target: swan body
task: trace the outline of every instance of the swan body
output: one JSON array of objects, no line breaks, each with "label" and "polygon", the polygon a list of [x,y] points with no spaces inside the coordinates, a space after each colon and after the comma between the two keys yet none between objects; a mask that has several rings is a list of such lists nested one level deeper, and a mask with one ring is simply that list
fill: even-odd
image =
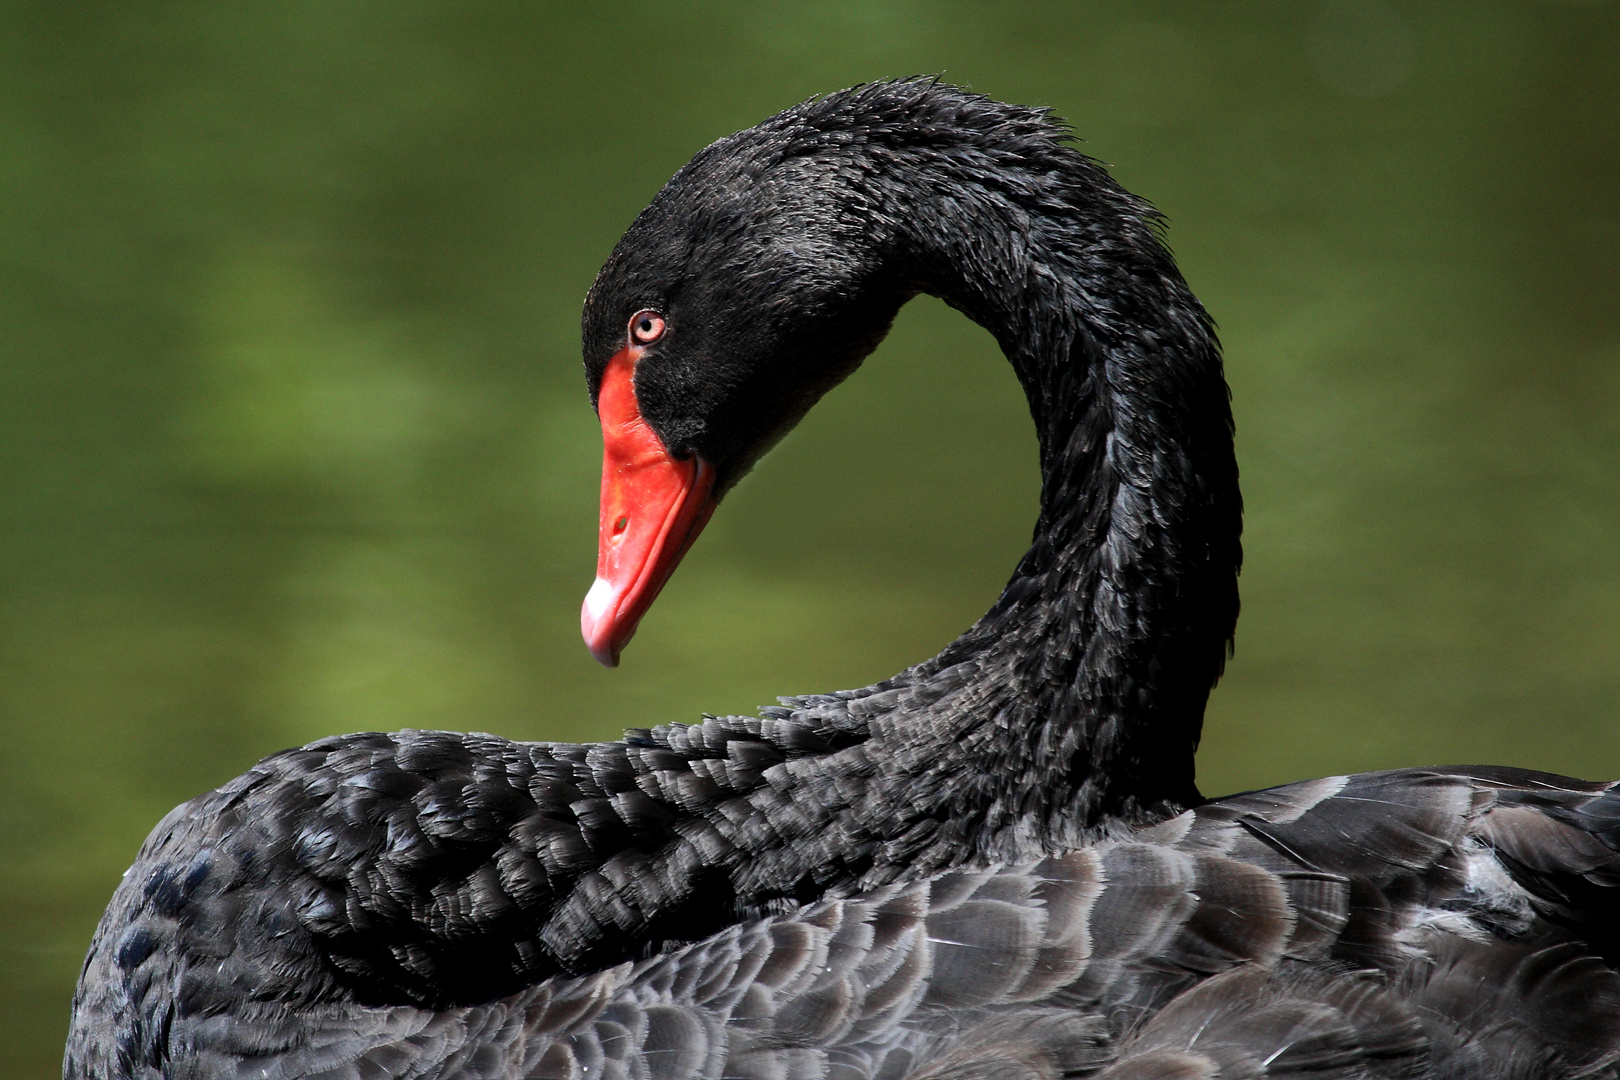
[{"label": "swan body", "polygon": [[[70,1046],[69,1075],[163,1077],[483,1078],[912,1077],[1408,1077],[1564,1077],[1612,1075],[1620,1047],[1620,979],[1592,942],[1614,942],[1611,896],[1620,860],[1607,841],[1620,823],[1620,789],[1515,770],[1404,771],[1329,778],[1207,803],[1152,827],[1125,828],[1062,854],[1019,864],[960,869],[735,924],[695,943],[584,975],[544,979],[490,1002],[445,1008],[368,1004],[334,991],[301,995],[240,940],[221,953],[174,949],[174,936],[93,953],[85,979],[126,1012],[157,1018],[112,1040]],[[235,877],[131,877],[114,900],[151,913],[138,926],[200,908],[200,920],[266,932],[261,912],[244,921],[241,898],[263,888],[240,866]],[[157,829],[142,862],[197,856],[185,826],[202,808],[189,804]]]},{"label": "swan body", "polygon": [[1503,769],[1423,770],[1338,777],[1206,803],[1192,781],[1199,724],[1236,624],[1241,509],[1226,388],[1213,329],[1158,237],[1156,215],[1068,145],[1050,117],[926,80],[898,80],[813,100],[707,148],[678,173],[623,237],[590,291],[583,319],[587,381],[605,431],[601,553],[581,624],[594,655],[610,665],[718,502],[768,447],[877,345],[901,304],[920,291],[940,296],[992,331],[1027,391],[1041,446],[1041,511],[1030,550],[992,610],[938,656],[877,685],[579,747],[440,732],[347,735],[276,755],[160,822],[110,903],[81,975],[64,1068],[66,1077],[1007,1077],[1547,1077],[1613,1075],[1620,1056],[1620,976],[1615,975],[1620,796],[1609,786]]}]

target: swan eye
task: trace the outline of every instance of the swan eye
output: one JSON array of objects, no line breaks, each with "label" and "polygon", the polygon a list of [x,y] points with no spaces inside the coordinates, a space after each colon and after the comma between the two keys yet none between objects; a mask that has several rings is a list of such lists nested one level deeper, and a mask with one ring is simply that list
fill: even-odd
[{"label": "swan eye", "polygon": [[630,332],[633,339],[639,344],[650,344],[660,339],[666,330],[666,320],[655,311],[644,310],[635,314],[630,321]]}]

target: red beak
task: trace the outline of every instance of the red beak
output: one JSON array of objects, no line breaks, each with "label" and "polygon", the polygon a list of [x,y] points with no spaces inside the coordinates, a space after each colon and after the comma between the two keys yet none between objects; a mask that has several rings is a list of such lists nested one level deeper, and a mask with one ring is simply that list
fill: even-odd
[{"label": "red beak", "polygon": [[642,350],[630,345],[609,360],[598,394],[598,412],[603,431],[604,454],[599,526],[599,554],[596,580],[585,598],[581,619],[582,634],[595,660],[607,667],[617,666],[620,652],[716,507],[714,469],[700,458],[676,460],[641,416],[631,377]]}]

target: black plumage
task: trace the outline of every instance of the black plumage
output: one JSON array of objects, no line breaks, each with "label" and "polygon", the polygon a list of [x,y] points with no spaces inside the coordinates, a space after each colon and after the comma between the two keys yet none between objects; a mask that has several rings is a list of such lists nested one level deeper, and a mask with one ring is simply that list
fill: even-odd
[{"label": "black plumage", "polygon": [[[1509,770],[1406,771],[1324,779],[1211,802],[1152,827],[1116,828],[1085,846],[1030,862],[957,870],[735,924],[691,945],[582,976],[547,978],[487,1004],[444,1008],[360,1003],[343,994],[290,997],[254,983],[239,955],[174,954],[171,939],[133,956],[92,953],[85,989],[163,1001],[156,1023],[70,1045],[70,1076],[420,1078],[967,1077],[1249,1077],[1305,1075],[1336,1078],[1612,1076],[1620,1050],[1620,978],[1540,894],[1560,874],[1620,871],[1620,853],[1513,871],[1495,845],[1560,822],[1598,819],[1620,789]],[[166,988],[192,985],[207,993],[169,995]],[[146,903],[178,915],[172,897]],[[125,888],[145,894],[154,875]]]},{"label": "black plumage", "polygon": [[584,310],[585,363],[593,401],[634,312],[659,310],[669,331],[638,360],[633,385],[643,418],[673,455],[709,462],[723,491],[881,340],[899,306],[919,291],[941,296],[994,333],[1027,391],[1040,442],[1042,505],[1031,548],[992,610],[938,656],[877,685],[579,747],[438,732],[347,735],[276,755],[160,822],[107,909],[81,978],[65,1067],[67,1077],[963,1076],[1582,1076],[1614,1068],[1620,1031],[1613,969],[1619,803],[1607,787],[1502,770],[1369,774],[1204,803],[1193,784],[1193,749],[1236,622],[1241,511],[1227,394],[1213,328],[1160,241],[1156,214],[1073,149],[1050,116],[923,79],[870,85],[806,103],[701,151],[631,226],[594,285]]}]

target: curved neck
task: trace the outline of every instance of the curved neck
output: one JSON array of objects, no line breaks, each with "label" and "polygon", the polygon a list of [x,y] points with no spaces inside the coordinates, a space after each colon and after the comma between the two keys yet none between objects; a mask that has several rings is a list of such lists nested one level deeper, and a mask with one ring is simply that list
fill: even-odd
[{"label": "curved neck", "polygon": [[[954,176],[883,192],[901,203],[885,269],[958,308],[995,334],[1026,390],[1040,440],[1041,510],[1030,548],[992,610],[937,657],[867,690],[838,696],[852,723],[914,740],[924,724],[941,756],[909,771],[910,791],[933,792],[951,815],[980,807],[989,848],[1010,851],[1033,831],[1041,847],[1112,817],[1143,819],[1198,803],[1193,763],[1207,697],[1224,664],[1237,617],[1241,514],[1228,394],[1213,328],[1155,233],[1156,216],[1088,160],[1069,151],[1061,173],[1018,177],[998,190]],[[952,198],[903,193],[952,191]]]}]

